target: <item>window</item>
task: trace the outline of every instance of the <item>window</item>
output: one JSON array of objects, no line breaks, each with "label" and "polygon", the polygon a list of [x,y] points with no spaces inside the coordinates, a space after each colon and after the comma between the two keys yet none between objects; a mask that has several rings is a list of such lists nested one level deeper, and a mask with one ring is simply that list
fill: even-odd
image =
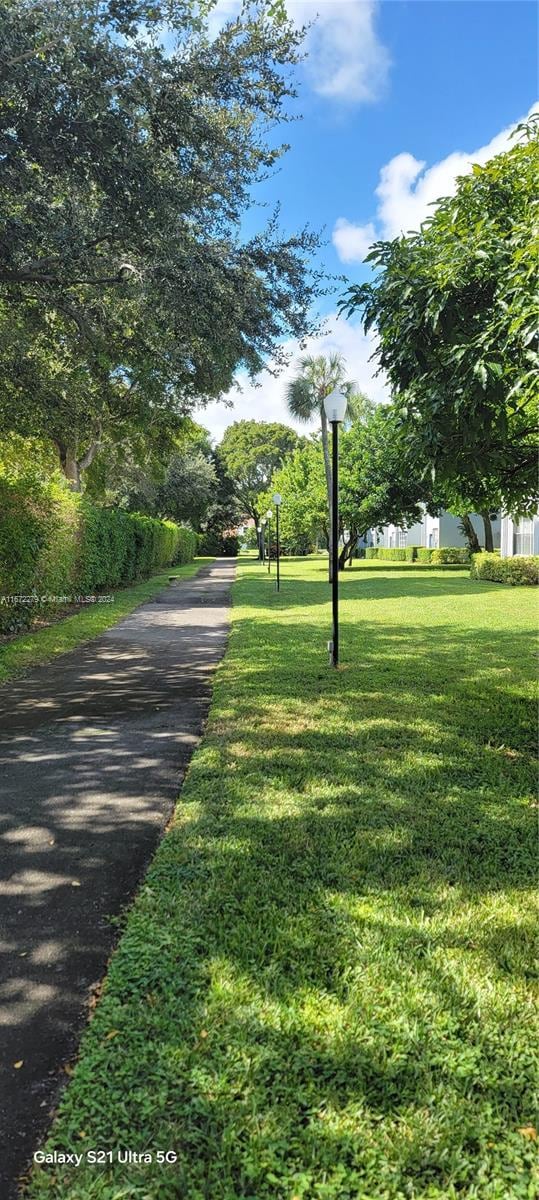
[{"label": "window", "polygon": [[533,523],[532,519],[522,519],[513,525],[513,554],[516,556],[529,555],[533,555]]},{"label": "window", "polygon": [[438,529],[436,528],[431,531],[429,538],[429,548],[438,548],[439,538],[438,533]]},{"label": "window", "polygon": [[405,548],[406,544],[406,533],[403,529],[398,529],[397,532],[397,544],[396,542],[398,548]]}]

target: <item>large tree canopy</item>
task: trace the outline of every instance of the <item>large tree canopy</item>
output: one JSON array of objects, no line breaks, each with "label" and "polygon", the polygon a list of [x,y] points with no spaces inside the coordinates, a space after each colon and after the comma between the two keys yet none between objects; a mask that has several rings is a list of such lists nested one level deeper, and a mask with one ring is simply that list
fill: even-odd
[{"label": "large tree canopy", "polygon": [[85,0],[0,0],[2,117],[0,127],[0,429],[15,429],[25,435],[44,431],[56,439],[66,467],[93,454],[104,430],[117,439],[151,423],[173,428],[195,401],[203,403],[229,387],[238,364],[256,373],[269,353],[278,355],[283,336],[300,337],[310,326],[309,309],[319,282],[309,274],[307,258],[317,240],[308,231],[285,237],[274,215],[263,232],[244,242],[238,230],[255,182],[275,165],[283,149],[269,144],[267,130],[286,118],[285,103],[292,92],[285,75],[297,58],[302,35],[285,22],[271,19],[262,2],[209,40],[195,0],[104,0],[89,6]]},{"label": "large tree canopy", "polygon": [[274,474],[288,455],[304,442],[293,429],[283,424],[242,420],[228,427],[218,448],[218,452],[234,482],[236,494],[244,516],[252,518],[257,524],[262,514],[261,501]]},{"label": "large tree canopy", "polygon": [[537,255],[538,251],[536,197],[539,150],[536,122],[519,131],[523,140],[458,181],[455,195],[442,201],[418,233],[377,244],[367,258],[379,269],[372,283],[351,287],[342,306],[350,313],[359,307],[363,312],[365,330],[375,326],[379,337],[378,360],[389,378],[408,439],[423,461],[429,463],[441,485],[479,509],[502,500],[509,511],[530,509],[537,501]]}]

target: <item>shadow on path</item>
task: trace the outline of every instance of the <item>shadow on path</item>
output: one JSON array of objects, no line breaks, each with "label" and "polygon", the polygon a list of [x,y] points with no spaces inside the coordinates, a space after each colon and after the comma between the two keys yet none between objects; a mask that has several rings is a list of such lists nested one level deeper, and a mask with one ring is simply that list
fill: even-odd
[{"label": "shadow on path", "polygon": [[50,1118],[63,1068],[76,1049],[93,989],[101,979],[115,939],[113,919],[130,899],[171,813],[185,769],[201,733],[209,705],[212,674],[223,653],[227,639],[230,590],[236,564],[223,559],[202,570],[194,579],[178,582],[92,642],[33,671],[0,689],[0,1039],[0,1126],[3,1132],[0,1193],[5,1200],[16,1193],[16,1180]]}]

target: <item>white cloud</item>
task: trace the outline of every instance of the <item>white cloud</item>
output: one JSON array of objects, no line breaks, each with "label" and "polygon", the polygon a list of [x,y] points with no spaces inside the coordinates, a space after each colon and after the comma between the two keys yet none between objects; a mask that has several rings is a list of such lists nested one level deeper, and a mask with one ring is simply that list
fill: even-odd
[{"label": "white cloud", "polygon": [[289,341],[284,348],[291,359],[289,366],[275,377],[265,370],[259,377],[257,386],[243,374],[238,378],[242,390],[232,389],[227,398],[232,401],[234,407],[228,408],[222,403],[213,404],[195,414],[195,419],[209,430],[216,441],[220,440],[226,427],[235,421],[246,419],[281,422],[292,426],[300,432],[306,433],[310,428],[293,420],[288,413],[285,396],[287,383],[296,372],[299,359],[303,353],[327,354],[335,350],[343,354],[347,365],[347,373],[370,398],[378,402],[389,398],[388,389],[382,377],[374,378],[375,364],[369,361],[374,349],[374,339],[364,334],[357,322],[349,322],[334,312],[326,320],[326,333],[321,337],[308,339],[305,348],[300,350],[297,343]]},{"label": "white cloud", "polygon": [[[308,56],[305,65],[306,76],[315,92],[328,98],[355,103],[372,103],[383,93],[387,80],[390,64],[388,51],[379,40],[375,27],[379,0],[286,0],[288,15],[296,27],[313,24],[307,35],[306,47]],[[219,0],[209,17],[210,31],[213,37],[223,25],[241,11],[240,0]]]},{"label": "white cloud", "polygon": [[[333,231],[333,241],[342,262],[360,262],[365,258],[364,247],[377,238],[392,238],[412,230],[417,230],[424,219],[433,212],[435,202],[455,191],[457,177],[469,173],[474,163],[483,165],[491,158],[512,146],[511,134],[519,122],[515,122],[500,132],[485,145],[472,152],[455,152],[430,167],[407,152],[400,153],[382,167],[376,194],[378,198],[377,224],[355,225],[342,217],[338,218]],[[529,113],[537,109],[535,104]]]},{"label": "white cloud", "polygon": [[336,248],[341,261],[348,263],[362,261],[368,252],[369,247],[376,238],[376,231],[373,223],[371,222],[364,226],[355,225],[344,218],[338,218],[333,231],[332,240]]}]

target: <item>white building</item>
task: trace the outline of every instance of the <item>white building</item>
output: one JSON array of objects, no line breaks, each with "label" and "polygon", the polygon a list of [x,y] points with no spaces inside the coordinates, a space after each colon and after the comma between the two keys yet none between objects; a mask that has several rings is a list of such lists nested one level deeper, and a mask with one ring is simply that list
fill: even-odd
[{"label": "white building", "polygon": [[501,557],[539,555],[539,513],[530,518],[514,518],[504,515],[501,522]]},{"label": "white building", "polygon": [[[432,517],[425,512],[421,521],[406,529],[391,524],[380,530],[373,530],[373,546],[404,548],[411,545],[429,548],[450,547],[463,547],[467,545],[467,540],[460,527],[460,520],[444,510],[438,517]],[[477,514],[470,514],[472,524],[477,534],[480,544],[484,545],[484,526],[482,518]],[[494,548],[500,548],[501,528],[500,518],[491,519]]]}]

